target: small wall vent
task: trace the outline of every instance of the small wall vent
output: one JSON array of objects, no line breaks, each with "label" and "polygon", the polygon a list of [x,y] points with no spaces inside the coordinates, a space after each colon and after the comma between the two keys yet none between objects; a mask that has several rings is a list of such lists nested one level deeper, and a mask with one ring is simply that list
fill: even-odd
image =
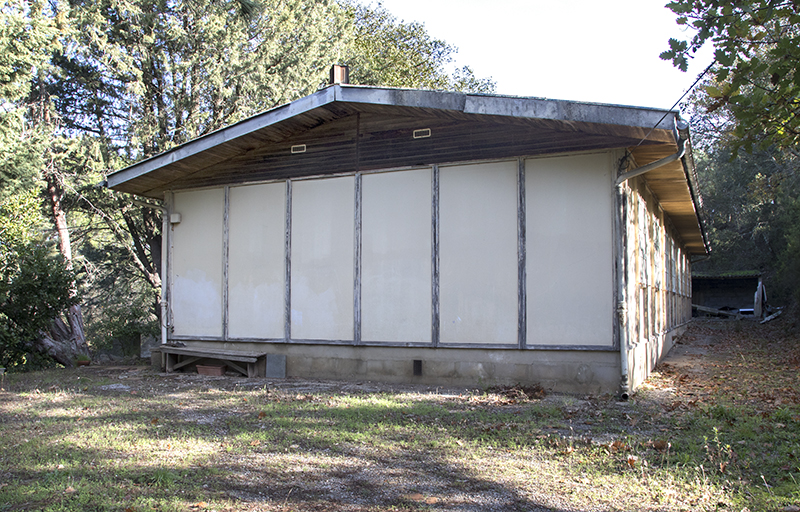
[{"label": "small wall vent", "polygon": [[431,130],[430,128],[426,128],[424,129],[418,129],[413,131],[413,138],[416,139],[429,138],[431,135]]},{"label": "small wall vent", "polygon": [[307,148],[305,144],[301,144],[303,145],[295,145],[291,146],[291,152],[292,154],[305,153]]},{"label": "small wall vent", "polygon": [[422,360],[413,360],[413,375],[416,376],[422,376]]}]

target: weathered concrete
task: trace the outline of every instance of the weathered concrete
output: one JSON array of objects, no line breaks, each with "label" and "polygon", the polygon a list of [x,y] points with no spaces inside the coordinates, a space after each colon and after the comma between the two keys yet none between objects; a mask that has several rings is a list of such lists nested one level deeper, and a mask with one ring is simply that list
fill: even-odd
[{"label": "weathered concrete", "polygon": [[675,345],[676,339],[682,335],[688,327],[688,324],[684,324],[673,329],[665,333],[652,337],[645,342],[641,342],[631,347],[629,354],[629,367],[631,384],[633,390],[637,387],[649,377],[650,373],[655,367],[669,352]]},{"label": "weathered concrete", "polygon": [[[620,359],[617,351],[514,350],[441,348],[418,348],[267,343],[187,342],[187,346],[229,350],[257,351],[286,356],[286,377],[333,379],[359,379],[398,383],[452,386],[529,385],[538,383],[547,389],[560,392],[583,393],[615,393],[620,387]],[[415,377],[413,370],[414,360],[422,360],[422,375]]]}]

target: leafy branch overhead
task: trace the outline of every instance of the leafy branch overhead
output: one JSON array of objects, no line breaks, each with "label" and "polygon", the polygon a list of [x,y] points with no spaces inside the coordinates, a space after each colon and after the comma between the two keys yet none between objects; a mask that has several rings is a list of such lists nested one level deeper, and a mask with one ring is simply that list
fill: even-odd
[{"label": "leafy branch overhead", "polygon": [[714,46],[715,63],[712,69],[714,83],[706,86],[706,93],[710,98],[708,109],[728,108],[737,121],[734,133],[742,147],[748,150],[755,146],[765,147],[771,145],[787,148],[796,148],[800,142],[800,17],[800,4],[795,0],[747,0],[734,2],[730,0],[679,0],[668,3],[667,7],[677,15],[677,23],[694,31],[694,35],[687,41],[670,38],[669,49],[661,54],[662,59],[671,60],[674,66],[686,72],[689,60],[708,42]]}]

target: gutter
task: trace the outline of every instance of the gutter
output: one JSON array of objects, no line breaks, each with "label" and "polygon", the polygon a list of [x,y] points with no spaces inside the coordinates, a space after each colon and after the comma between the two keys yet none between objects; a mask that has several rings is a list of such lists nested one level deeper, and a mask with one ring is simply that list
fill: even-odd
[{"label": "gutter", "polygon": [[[629,179],[646,173],[683,158],[686,153],[686,143],[689,139],[688,132],[688,123],[677,115],[674,121],[673,134],[677,144],[677,152],[650,163],[629,171],[620,174],[615,181],[618,201],[624,205],[624,194],[621,185]],[[619,285],[624,298],[618,303],[617,312],[621,326],[619,331],[621,375],[620,386],[621,384],[620,397],[623,401],[630,397],[631,386],[628,362],[629,342],[628,316],[627,307],[627,280],[626,276],[620,276]],[[620,230],[625,229],[624,207],[622,207],[620,213],[617,217],[620,224]],[[622,252],[619,257],[623,260],[627,259],[627,244],[620,240]],[[623,274],[627,273],[626,269]]]},{"label": "gutter", "polygon": [[673,128],[673,134],[677,143],[678,151],[673,154],[619,175],[614,185],[619,186],[629,179],[646,173],[682,158],[686,151],[686,142],[688,139],[688,131],[686,137],[683,136],[688,127],[688,123],[684,120],[676,116]]}]

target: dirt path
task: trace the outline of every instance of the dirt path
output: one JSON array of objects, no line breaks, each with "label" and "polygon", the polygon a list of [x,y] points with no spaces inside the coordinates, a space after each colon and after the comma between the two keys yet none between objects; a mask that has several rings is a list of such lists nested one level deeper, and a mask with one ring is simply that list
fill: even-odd
[{"label": "dirt path", "polygon": [[[789,321],[781,320],[762,325],[752,320],[739,320],[695,319],[688,330],[639,391],[639,397],[658,396],[659,400],[670,399],[684,405],[708,404],[723,396],[732,398],[734,404],[754,406],[760,412],[770,411],[783,405],[800,403],[800,345],[797,341],[797,328]],[[662,393],[649,393],[654,390]]]}]

